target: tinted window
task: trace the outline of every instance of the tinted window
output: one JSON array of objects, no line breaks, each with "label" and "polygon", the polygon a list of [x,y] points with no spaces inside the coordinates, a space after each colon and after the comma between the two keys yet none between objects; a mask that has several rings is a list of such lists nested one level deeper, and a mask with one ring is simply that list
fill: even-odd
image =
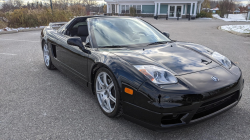
[{"label": "tinted window", "polygon": [[72,27],[74,28],[78,28],[78,26],[83,25],[87,26],[87,22],[79,22]]}]

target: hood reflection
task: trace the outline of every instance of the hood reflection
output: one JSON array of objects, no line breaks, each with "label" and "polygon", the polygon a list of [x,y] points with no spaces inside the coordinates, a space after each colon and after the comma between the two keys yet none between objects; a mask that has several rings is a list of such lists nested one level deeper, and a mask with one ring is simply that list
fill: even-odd
[{"label": "hood reflection", "polygon": [[[156,47],[143,50],[144,49],[132,50],[128,51],[117,50],[113,53],[119,56],[128,62],[133,65],[157,65],[173,71],[177,74],[180,75],[199,71],[212,68],[220,65],[214,62],[207,64],[201,62],[205,60],[209,62],[212,61],[212,60],[196,52],[181,46],[177,44],[163,44],[165,45],[160,45]],[[174,47],[169,47],[172,45]]]}]

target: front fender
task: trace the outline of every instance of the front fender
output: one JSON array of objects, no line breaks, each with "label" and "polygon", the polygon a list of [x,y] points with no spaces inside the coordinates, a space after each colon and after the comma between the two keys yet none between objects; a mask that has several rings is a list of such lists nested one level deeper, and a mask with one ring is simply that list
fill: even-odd
[{"label": "front fender", "polygon": [[139,88],[146,80],[146,78],[136,69],[131,65],[119,57],[113,54],[108,52],[92,51],[89,57],[88,67],[90,83],[93,88],[95,73],[100,67],[105,67],[111,71],[116,79],[117,82],[119,86],[119,88],[121,95],[121,99],[129,102],[133,103],[134,95],[130,95],[124,92],[124,88],[127,87],[133,89],[135,95]]}]

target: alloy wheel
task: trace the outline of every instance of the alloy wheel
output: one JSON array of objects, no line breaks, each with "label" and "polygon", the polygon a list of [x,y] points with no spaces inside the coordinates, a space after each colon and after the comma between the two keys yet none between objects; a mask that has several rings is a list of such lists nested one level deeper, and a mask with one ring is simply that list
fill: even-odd
[{"label": "alloy wheel", "polygon": [[49,66],[50,61],[49,50],[47,44],[44,44],[43,51],[44,57],[44,61],[46,66]]},{"label": "alloy wheel", "polygon": [[97,77],[96,82],[96,92],[98,100],[99,103],[102,109],[107,113],[112,113],[116,106],[116,93],[114,83],[110,77],[106,72],[100,72]]}]

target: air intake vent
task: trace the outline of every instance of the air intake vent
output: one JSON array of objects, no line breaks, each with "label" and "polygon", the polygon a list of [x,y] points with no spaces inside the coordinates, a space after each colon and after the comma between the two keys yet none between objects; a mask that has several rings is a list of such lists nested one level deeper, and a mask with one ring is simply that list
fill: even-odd
[{"label": "air intake vent", "polygon": [[239,91],[238,91],[236,92],[235,92],[226,96],[213,100],[203,104],[197,111],[195,115],[193,116],[192,120],[193,120],[206,116],[222,109],[236,102],[239,98]]},{"label": "air intake vent", "polygon": [[187,114],[177,114],[175,115],[167,115],[162,117],[161,122],[163,125],[171,124],[175,124],[182,123],[181,118],[185,115]]}]

